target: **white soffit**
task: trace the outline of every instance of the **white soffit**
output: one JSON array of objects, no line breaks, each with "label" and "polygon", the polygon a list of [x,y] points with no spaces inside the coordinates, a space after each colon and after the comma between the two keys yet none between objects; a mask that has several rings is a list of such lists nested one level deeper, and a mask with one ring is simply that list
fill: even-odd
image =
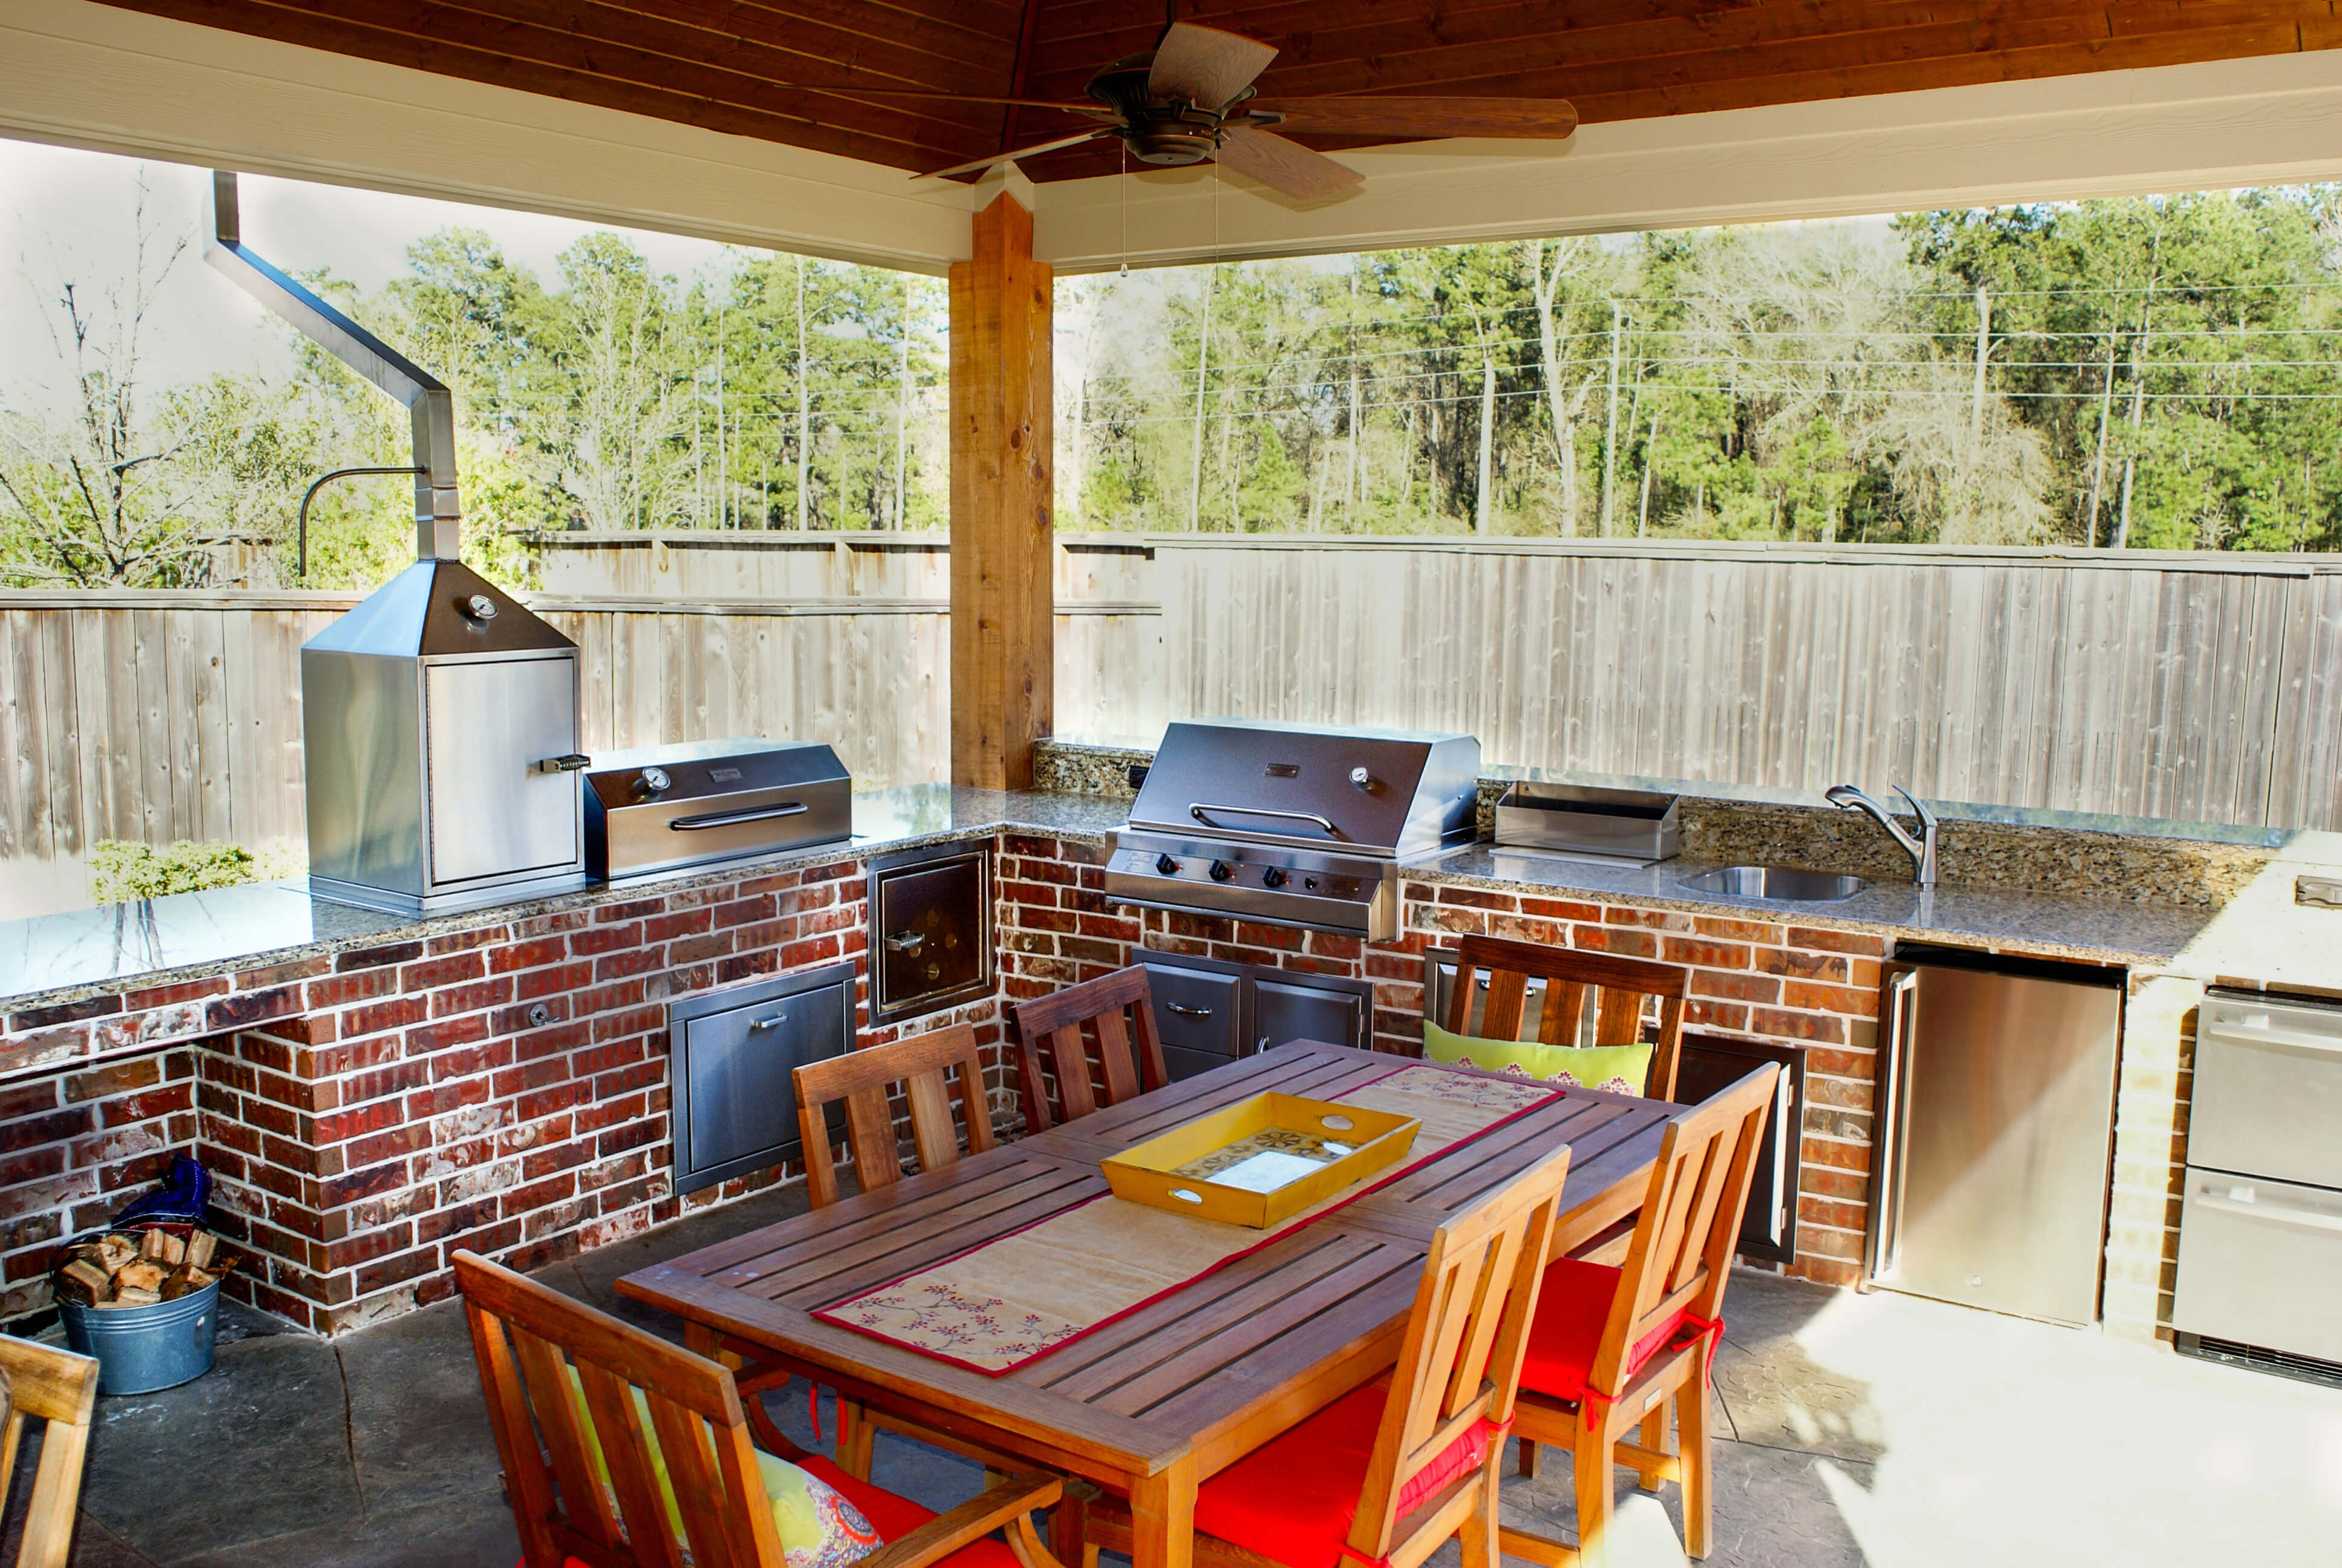
[{"label": "white soffit", "polygon": [[2342,51],[2288,55],[1591,125],[1566,143],[1521,156],[1517,144],[1449,142],[1338,155],[1370,177],[1356,194],[1304,207],[1204,169],[1028,185],[1016,175],[971,186],[915,181],[894,168],[70,0],[8,0],[0,12],[0,135],[532,211],[936,274],[968,254],[970,211],[1006,188],[1036,207],[1036,254],[1061,273],[1555,235],[1612,232],[2342,178]]},{"label": "white soffit", "polygon": [[1577,234],[1608,233],[2330,180],[2342,176],[2342,51],[2327,51],[1744,109],[1583,126],[1570,141],[1519,156],[1516,143],[1454,141],[1335,155],[1369,176],[1354,193],[1305,206],[1201,168],[1044,185],[1035,246],[1062,274],[1150,265]]}]

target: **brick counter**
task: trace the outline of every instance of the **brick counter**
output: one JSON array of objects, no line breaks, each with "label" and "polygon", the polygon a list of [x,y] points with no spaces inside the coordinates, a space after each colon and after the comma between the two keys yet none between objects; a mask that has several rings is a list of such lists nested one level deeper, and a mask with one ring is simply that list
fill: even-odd
[{"label": "brick counter", "polygon": [[[1,1048],[16,1076],[0,1086],[0,1312],[17,1318],[48,1306],[43,1270],[58,1237],[98,1223],[178,1152],[195,1152],[221,1176],[218,1208],[256,1261],[232,1288],[255,1303],[327,1334],[398,1313],[449,1293],[451,1252],[465,1246],[527,1268],[801,1174],[780,1166],[679,1199],[671,1190],[665,1004],[669,999],[756,977],[852,959],[866,994],[864,862],[859,856],[627,896],[606,893],[555,913],[438,924],[425,934],[11,1015]],[[1556,895],[1409,877],[1401,884],[1402,937],[1386,943],[1106,904],[1101,845],[1093,835],[996,833],[996,925],[1002,987],[997,996],[859,1036],[865,1044],[966,1020],[986,1048],[996,1119],[1011,1127],[1018,1115],[1004,1046],[1004,1004],[1116,969],[1142,948],[1368,979],[1376,986],[1375,1045],[1405,1055],[1420,1049],[1423,951],[1472,932],[1658,960],[1691,970],[1691,1026],[1809,1046],[1796,1273],[1840,1285],[1857,1279],[1867,1210],[1881,935],[1823,925],[1651,908],[1609,895]],[[2116,1178],[2104,1308],[2110,1332],[2152,1338],[2167,1317],[2196,984],[2146,974],[2134,978],[2118,1104]]]}]

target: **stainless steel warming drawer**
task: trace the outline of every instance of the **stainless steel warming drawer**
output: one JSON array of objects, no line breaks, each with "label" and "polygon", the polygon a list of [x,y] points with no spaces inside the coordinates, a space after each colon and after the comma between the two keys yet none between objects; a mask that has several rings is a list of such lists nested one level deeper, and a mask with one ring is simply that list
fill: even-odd
[{"label": "stainless steel warming drawer", "polygon": [[2315,999],[2214,990],[2199,1008],[2173,1317],[2179,1349],[2188,1353],[2330,1383],[2342,1383],[2342,1005]]}]

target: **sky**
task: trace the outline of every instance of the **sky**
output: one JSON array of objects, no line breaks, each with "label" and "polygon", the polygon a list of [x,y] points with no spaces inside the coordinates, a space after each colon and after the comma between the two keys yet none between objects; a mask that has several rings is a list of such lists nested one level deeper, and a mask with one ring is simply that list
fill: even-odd
[{"label": "sky", "polygon": [[[182,237],[187,244],[165,275],[142,339],[155,386],[195,381],[215,371],[278,370],[290,363],[288,339],[261,305],[201,262],[203,169],[0,139],[0,407],[35,404],[54,409],[70,380],[51,333],[62,284],[122,288],[136,237],[139,181],[146,182],[145,214],[155,265]],[[289,273],[325,267],[371,294],[405,271],[405,248],[412,240],[444,226],[488,228],[512,259],[552,281],[558,251],[598,226],[551,216],[246,175],[240,188],[245,243]],[[686,277],[720,265],[724,247],[701,239],[619,229],[660,269]]]}]

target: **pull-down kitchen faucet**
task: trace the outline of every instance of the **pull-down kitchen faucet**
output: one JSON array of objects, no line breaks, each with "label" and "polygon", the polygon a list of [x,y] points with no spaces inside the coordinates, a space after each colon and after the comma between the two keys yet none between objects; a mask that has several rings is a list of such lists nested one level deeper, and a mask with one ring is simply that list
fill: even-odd
[{"label": "pull-down kitchen faucet", "polygon": [[1937,883],[1937,819],[1931,810],[1900,785],[1894,786],[1920,823],[1921,835],[1917,837],[1904,828],[1883,805],[1854,784],[1838,784],[1827,791],[1825,797],[1839,808],[1860,810],[1872,817],[1913,859],[1917,886],[1930,890]]}]

